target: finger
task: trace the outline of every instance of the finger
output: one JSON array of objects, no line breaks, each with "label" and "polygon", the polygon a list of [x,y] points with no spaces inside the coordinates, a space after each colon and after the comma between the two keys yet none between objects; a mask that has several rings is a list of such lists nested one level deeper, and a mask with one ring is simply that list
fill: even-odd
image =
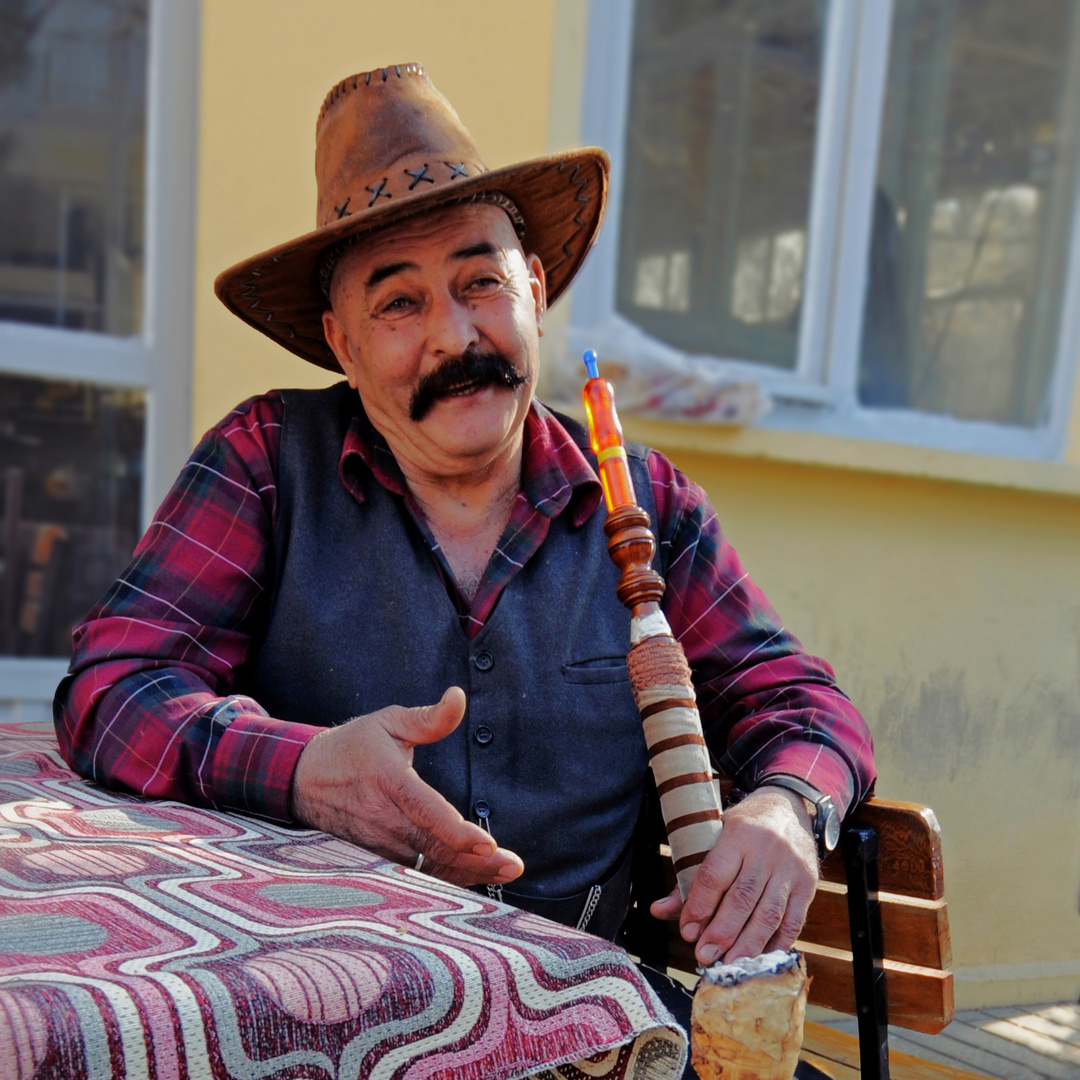
[{"label": "finger", "polygon": [[[786,883],[780,883],[774,877],[763,890],[753,911],[736,934],[730,945],[726,950],[721,947],[725,962],[730,962],[742,956],[756,956],[765,951],[768,942],[782,923],[789,903],[790,891]],[[706,944],[702,950],[712,947]]]},{"label": "finger", "polygon": [[[698,938],[695,954],[701,964],[711,964],[717,957],[728,953],[748,922],[754,917],[770,879],[768,874],[751,865],[744,864],[736,878],[725,891],[716,913],[707,923],[703,920],[704,929]],[[780,924],[783,912],[783,906],[776,914],[775,920],[761,939],[762,945]],[[784,897],[786,903],[786,889]]]},{"label": "finger", "polygon": [[[525,867],[520,857],[508,849],[492,847],[490,853],[478,854],[454,850],[413,825],[404,818],[392,828],[386,826],[377,837],[365,836],[362,845],[377,854],[411,868],[415,868],[419,852],[423,854],[422,873],[447,878],[448,874],[439,872],[438,867],[452,870],[456,882],[468,884],[487,883],[504,883],[519,877]],[[490,843],[492,839],[485,834],[486,840]]]},{"label": "finger", "polygon": [[427,784],[410,768],[394,778],[393,786],[387,789],[386,793],[412,826],[412,830],[422,839],[428,838],[435,843],[441,844],[454,853],[470,853],[482,856],[493,856],[497,847],[495,839],[477,824],[465,820],[459,811],[438,792]]},{"label": "finger", "polygon": [[810,904],[814,895],[814,888],[797,888],[792,890],[782,922],[767,944],[764,951],[770,951],[774,949],[790,949],[799,936],[805,923]]},{"label": "finger", "polygon": [[680,917],[680,932],[684,940],[691,942],[698,940],[702,930],[710,921],[733,884],[739,877],[742,867],[742,856],[735,846],[719,841],[699,868],[694,878]]},{"label": "finger", "polygon": [[656,900],[650,907],[650,912],[654,918],[666,921],[673,921],[679,918],[683,907],[683,903],[677,886],[669,895]]},{"label": "finger", "polygon": [[459,884],[505,883],[519,877],[524,871],[524,863],[516,853],[498,847],[493,837],[477,825],[464,820],[459,812],[441,795],[422,781],[413,770],[405,774],[394,801],[412,825],[406,839],[410,848],[423,852],[432,862],[431,874]]},{"label": "finger", "polygon": [[399,860],[409,866],[416,858],[415,852],[424,852],[424,870],[438,877],[434,867],[452,867],[467,874],[471,883],[484,882],[506,882],[520,876],[524,869],[524,864],[517,854],[508,849],[493,846],[491,853],[464,852],[454,849],[419,829],[410,828],[405,843],[405,853]]},{"label": "finger", "polygon": [[440,701],[432,705],[413,707],[390,707],[375,715],[388,733],[408,748],[420,744],[428,744],[444,738],[457,728],[465,714],[466,698],[463,689],[452,685],[444,693]]},{"label": "finger", "polygon": [[482,871],[475,866],[475,860],[468,856],[461,856],[449,863],[444,863],[437,860],[428,861],[426,857],[423,866],[423,872],[431,876],[457,885],[468,886],[483,884],[506,884],[519,875],[524,866],[515,854],[505,849],[499,849],[499,855],[507,860],[505,864],[506,870],[494,875]]}]

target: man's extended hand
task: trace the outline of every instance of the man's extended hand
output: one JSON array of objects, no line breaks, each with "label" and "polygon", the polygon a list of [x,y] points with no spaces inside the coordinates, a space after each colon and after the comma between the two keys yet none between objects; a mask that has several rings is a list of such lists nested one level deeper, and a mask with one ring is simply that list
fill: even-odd
[{"label": "man's extended hand", "polygon": [[678,890],[652,904],[651,911],[655,917],[668,920],[679,918],[682,938],[697,943],[694,956],[705,966],[722,957],[726,961],[792,945],[803,925],[818,877],[818,860],[809,816],[802,798],[785,789],[763,786],[723,813],[723,832],[695,876],[685,905],[680,900]]},{"label": "man's extended hand", "polygon": [[421,851],[424,855],[424,872],[461,885],[508,882],[521,874],[525,866],[516,854],[498,847],[492,837],[477,825],[466,821],[446,799],[421,780],[413,768],[413,746],[435,742],[454,731],[465,714],[465,694],[459,687],[450,687],[436,705],[412,708],[391,706],[316,734],[300,756],[293,782],[293,813],[305,825],[345,838],[390,859],[412,866]]}]

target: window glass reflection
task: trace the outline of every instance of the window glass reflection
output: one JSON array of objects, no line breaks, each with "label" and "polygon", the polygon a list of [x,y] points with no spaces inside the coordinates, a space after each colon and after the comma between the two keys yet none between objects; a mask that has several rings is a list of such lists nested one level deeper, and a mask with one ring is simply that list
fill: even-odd
[{"label": "window glass reflection", "polygon": [[1080,5],[1061,0],[896,0],[877,179],[859,389],[864,405],[905,407],[962,418],[1033,427],[1042,421],[1055,356],[1073,208],[1075,134],[1080,116]]},{"label": "window glass reflection", "polygon": [[655,336],[686,351],[734,357],[789,369],[796,365],[822,60],[821,49],[827,5],[818,0],[638,0],[635,9],[617,302],[620,312]]},{"label": "window glass reflection", "polygon": [[0,0],[0,319],[130,335],[140,330],[143,281],[143,230],[147,0]]},{"label": "window glass reflection", "polygon": [[0,375],[0,643],[0,655],[68,657],[72,627],[104,593],[129,559],[138,536],[145,419],[144,391]]}]

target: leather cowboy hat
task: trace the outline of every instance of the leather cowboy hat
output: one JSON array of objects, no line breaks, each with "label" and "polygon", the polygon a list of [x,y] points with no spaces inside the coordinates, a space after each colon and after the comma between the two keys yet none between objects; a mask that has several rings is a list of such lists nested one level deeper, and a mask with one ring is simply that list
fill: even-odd
[{"label": "leather cowboy hat", "polygon": [[413,215],[461,202],[486,201],[502,206],[514,220],[526,252],[538,254],[546,272],[549,304],[565,290],[597,236],[606,201],[609,161],[605,152],[592,147],[543,157],[489,171],[454,109],[430,82],[419,64],[404,64],[353,75],[335,85],[325,99],[316,126],[317,227],[312,232],[247,259],[221,273],[214,284],[217,295],[237,316],[306,360],[333,371],[341,370],[323,335],[322,313],[328,306],[328,280],[336,256],[362,236]]}]

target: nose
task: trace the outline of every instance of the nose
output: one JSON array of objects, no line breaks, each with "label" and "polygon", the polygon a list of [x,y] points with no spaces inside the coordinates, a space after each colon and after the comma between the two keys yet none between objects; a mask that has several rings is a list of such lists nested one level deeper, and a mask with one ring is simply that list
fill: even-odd
[{"label": "nose", "polygon": [[427,313],[427,341],[429,351],[436,356],[458,356],[479,342],[481,336],[473,312],[468,305],[450,293],[444,293],[433,298]]}]

